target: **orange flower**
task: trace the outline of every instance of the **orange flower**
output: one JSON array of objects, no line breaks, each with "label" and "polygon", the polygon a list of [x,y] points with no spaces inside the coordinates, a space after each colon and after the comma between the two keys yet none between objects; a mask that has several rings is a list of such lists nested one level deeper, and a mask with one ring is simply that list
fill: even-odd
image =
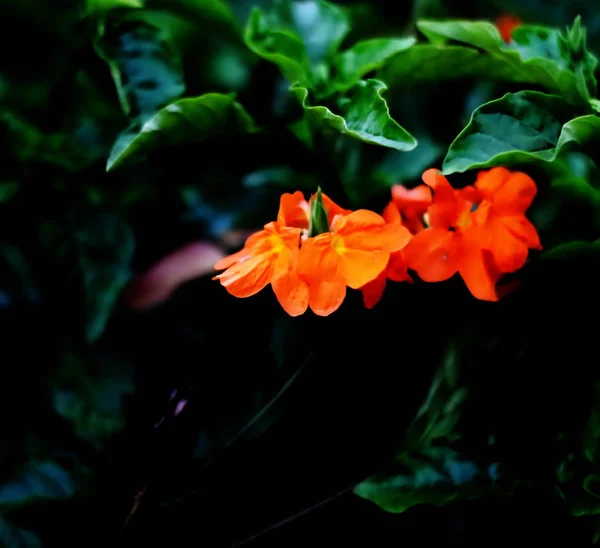
[{"label": "orange flower", "polygon": [[346,296],[346,286],[355,289],[361,288],[374,279],[387,267],[390,258],[390,254],[405,247],[411,236],[408,230],[400,224],[388,224],[379,214],[366,210],[358,210],[343,216],[338,216],[332,224],[332,232],[327,232],[305,241],[301,248],[298,261],[298,273],[309,285],[309,306],[316,315],[326,316],[338,309]]},{"label": "orange flower", "polygon": [[535,227],[523,216],[536,193],[535,183],[524,173],[512,173],[503,168],[497,168],[480,173],[475,186],[454,191],[445,177],[433,168],[423,173],[423,181],[434,190],[433,202],[428,211],[430,227],[418,233],[406,248],[405,257],[409,268],[414,269],[425,282],[445,281],[458,272],[473,295],[478,299],[496,301],[499,297],[495,287],[502,274],[520,268],[526,260],[528,247],[540,247]]},{"label": "orange flower", "polygon": [[415,234],[424,228],[422,219],[432,201],[431,190],[425,185],[419,185],[412,189],[408,189],[402,185],[393,185],[391,192],[393,201],[403,220],[403,224],[414,234]]},{"label": "orange flower", "polygon": [[517,16],[511,15],[503,15],[495,20],[495,25],[499,32],[502,38],[506,43],[510,43],[512,38],[511,39],[512,32],[515,28],[521,25],[521,20]]},{"label": "orange flower", "polygon": [[[405,257],[405,247],[398,251],[392,252],[388,261],[386,268],[373,280],[361,288],[364,303],[366,308],[371,309],[381,300],[388,280],[400,282],[405,281],[412,283],[413,281],[408,272]],[[399,210],[396,204],[392,201],[386,207],[381,215],[388,224],[402,225],[402,218]],[[427,191],[429,194],[429,189],[424,187]]]},{"label": "orange flower", "polygon": [[525,264],[529,248],[538,250],[542,249],[538,234],[533,224],[525,217],[525,213],[531,204],[537,192],[536,183],[527,175],[520,172],[513,173],[501,166],[490,170],[479,172],[475,186],[484,200],[473,214],[473,219],[478,228],[476,236],[481,247],[491,252],[495,263],[500,271],[508,273],[516,271]]},{"label": "orange flower", "polygon": [[307,284],[297,276],[296,269],[301,233],[301,229],[282,226],[275,221],[264,226],[264,230],[255,233],[248,238],[242,250],[219,261],[215,266],[216,270],[227,269],[216,277],[231,295],[241,298],[252,296],[270,284],[280,304],[289,315],[296,316],[303,314],[308,308],[309,293]]},{"label": "orange flower", "polygon": [[[302,192],[297,191],[292,194],[288,193],[284,193],[280,200],[280,205],[277,220],[282,226],[294,227],[307,230],[310,224],[311,202],[316,198],[316,194],[312,195],[309,201],[306,201]],[[325,194],[321,193],[322,200],[329,217],[329,222],[331,226],[337,217],[349,214],[351,211],[342,208],[336,204],[328,197]]]}]

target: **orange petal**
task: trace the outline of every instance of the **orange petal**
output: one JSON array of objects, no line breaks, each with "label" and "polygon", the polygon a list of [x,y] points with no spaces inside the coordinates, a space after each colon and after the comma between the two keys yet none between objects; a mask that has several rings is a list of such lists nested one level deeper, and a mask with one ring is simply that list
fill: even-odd
[{"label": "orange petal", "polygon": [[300,191],[297,191],[292,194],[288,193],[284,193],[281,197],[279,211],[277,217],[277,222],[284,226],[305,229],[309,228],[310,210],[310,206]]},{"label": "orange petal", "polygon": [[293,251],[298,251],[300,244],[300,238],[303,230],[299,228],[281,227],[278,230],[277,235],[281,240],[286,247]]},{"label": "orange petal", "polygon": [[460,189],[455,189],[455,194],[457,198],[461,201],[469,202],[472,204],[478,203],[481,201],[482,197],[481,193],[473,186],[467,186]]},{"label": "orange petal", "polygon": [[504,215],[511,215],[524,214],[531,204],[537,193],[537,188],[532,178],[525,174],[520,172],[513,173],[500,188],[494,193],[492,201],[494,211]]},{"label": "orange petal", "polygon": [[433,203],[428,209],[429,225],[434,228],[446,229],[455,225],[458,215],[458,202],[453,189],[445,177],[437,169],[429,169],[423,173],[422,179],[434,192]]},{"label": "orange petal", "polygon": [[354,289],[358,289],[374,279],[386,268],[390,256],[389,252],[381,251],[367,251],[360,249],[356,249],[346,248],[340,255],[340,273],[348,286]]},{"label": "orange petal", "polygon": [[228,268],[234,264],[238,262],[251,255],[251,253],[248,249],[244,248],[237,252],[227,256],[218,261],[214,266],[214,270],[223,270]]},{"label": "orange petal", "polygon": [[529,248],[541,250],[542,246],[535,226],[523,215],[518,215],[514,216],[501,218],[503,224],[509,232],[528,246]]},{"label": "orange petal", "polygon": [[358,210],[339,220],[335,230],[335,235],[343,238],[344,246],[349,249],[396,251],[405,247],[412,236],[406,227],[396,224],[386,224],[384,218],[371,211],[365,210]]},{"label": "orange petal", "polygon": [[386,223],[391,224],[402,224],[402,218],[399,210],[397,205],[392,201],[383,209],[382,216]]},{"label": "orange petal", "polygon": [[254,295],[264,288],[271,280],[273,274],[273,270],[275,255],[272,251],[251,256],[242,261],[236,263],[219,275],[212,279],[218,279],[230,294],[236,297],[243,298]]},{"label": "orange petal", "polygon": [[500,275],[495,266],[490,252],[479,247],[475,243],[465,242],[464,244],[462,257],[460,263],[459,273],[473,296],[478,299],[488,301],[498,301],[498,296],[495,287]]},{"label": "orange petal", "polygon": [[475,188],[481,193],[483,198],[490,200],[499,189],[508,179],[511,175],[511,172],[507,169],[503,167],[496,167],[489,170],[480,171],[477,175],[477,178],[475,184]]},{"label": "orange petal", "polygon": [[485,226],[479,227],[473,230],[478,242],[479,247],[490,251],[499,270],[506,273],[513,272],[519,269],[525,264],[528,253],[528,249],[527,245],[513,235],[505,226],[502,219],[499,219],[490,217]]},{"label": "orange petal", "polygon": [[401,250],[401,251],[391,254],[386,271],[388,279],[398,282],[406,281],[412,283],[413,281],[407,270],[408,268],[405,257],[405,250]]},{"label": "orange petal", "polygon": [[335,276],[331,278],[325,278],[318,282],[309,284],[309,305],[311,309],[316,315],[323,316],[327,316],[334,312],[340,307],[344,300],[346,295],[346,285],[343,279],[339,276]]},{"label": "orange petal", "polygon": [[401,212],[407,218],[411,219],[421,217],[427,210],[432,201],[431,190],[425,185],[419,185],[415,188],[409,189],[401,185],[394,185],[391,190],[392,199]]},{"label": "orange petal", "polygon": [[372,309],[381,299],[385,290],[386,284],[386,275],[384,271],[376,278],[361,288],[364,304],[367,309]]},{"label": "orange petal", "polygon": [[285,275],[277,277],[273,279],[271,285],[277,299],[283,308],[290,316],[295,317],[300,315],[307,311],[309,300],[309,289],[307,284],[299,278],[296,272],[290,268]]},{"label": "orange petal", "polygon": [[345,216],[338,220],[335,230],[336,234],[345,236],[354,232],[368,230],[378,227],[385,226],[385,220],[381,216],[370,210],[361,209],[353,212]]},{"label": "orange petal", "polygon": [[380,227],[375,227],[369,230],[360,230],[342,237],[345,248],[350,249],[377,251],[385,251],[389,253],[398,251],[404,248],[412,238],[412,235],[406,227],[396,224],[390,224]]},{"label": "orange petal", "polygon": [[300,277],[304,279],[310,284],[316,281],[325,280],[339,276],[339,256],[332,248],[332,233],[324,233],[313,238],[309,238],[303,243],[298,255],[297,267],[297,271]]},{"label": "orange petal", "polygon": [[407,228],[401,225],[395,224],[389,224],[376,231],[377,237],[381,243],[381,247],[385,250],[391,252],[396,252],[402,250],[409,243],[413,236]]},{"label": "orange petal", "polygon": [[252,254],[258,254],[270,251],[273,246],[273,239],[272,237],[275,233],[274,229],[270,226],[275,224],[271,223],[266,225],[264,230],[258,231],[250,235],[244,244],[244,248],[252,251]]},{"label": "orange petal", "polygon": [[426,228],[421,219],[414,218],[416,219],[403,219],[403,225],[407,227],[407,228],[412,234],[416,234]]},{"label": "orange petal", "polygon": [[455,233],[437,228],[428,228],[415,235],[404,250],[406,262],[409,268],[416,271],[421,279],[427,282],[437,282],[447,280],[457,272],[461,252],[459,240],[455,237]]}]

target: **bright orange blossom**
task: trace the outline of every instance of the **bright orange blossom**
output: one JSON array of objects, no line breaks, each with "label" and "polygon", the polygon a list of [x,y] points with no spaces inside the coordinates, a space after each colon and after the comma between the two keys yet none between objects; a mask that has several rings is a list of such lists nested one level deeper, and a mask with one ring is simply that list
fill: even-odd
[{"label": "bright orange blossom", "polygon": [[431,190],[425,185],[418,185],[417,187],[410,189],[398,184],[393,186],[391,190],[392,200],[400,214],[402,218],[402,223],[414,234],[425,228],[422,219],[432,202]]},{"label": "bright orange blossom", "polygon": [[496,284],[503,273],[512,272],[521,267],[527,258],[528,248],[541,248],[535,227],[523,216],[537,192],[532,179],[523,173],[512,173],[502,167],[479,173],[475,186],[454,190],[440,172],[434,169],[427,170],[423,175],[423,180],[434,192],[433,202],[428,211],[430,227],[416,234],[405,250],[405,257],[409,268],[415,270],[424,281],[433,282],[446,280],[458,272],[473,295],[480,300],[498,301]]},{"label": "bright orange blossom", "polygon": [[316,315],[326,316],[337,310],[345,298],[347,286],[353,289],[359,289],[377,277],[387,266],[391,253],[405,247],[411,236],[408,230],[401,225],[386,223],[382,216],[368,210],[357,210],[345,216],[338,217],[332,228],[332,232],[321,234],[304,242],[300,251],[298,263],[298,271],[300,276],[308,282],[310,294],[309,306]]},{"label": "bright orange blossom", "polygon": [[297,276],[296,269],[300,240],[301,229],[282,226],[275,221],[264,226],[264,230],[252,234],[247,240],[242,250],[219,261],[215,266],[216,270],[227,269],[216,277],[231,295],[241,298],[252,296],[270,284],[280,304],[291,317],[303,314],[308,307],[309,293],[307,284]]},{"label": "bright orange blossom", "polygon": [[[310,209],[312,201],[316,198],[316,194],[312,195],[309,201],[306,201],[302,192],[297,191],[292,194],[288,193],[284,193],[281,197],[277,220],[282,226],[295,227],[305,230],[309,228],[310,220]],[[351,211],[342,208],[332,201],[329,197],[322,193],[321,195],[325,208],[328,212],[329,222],[331,226],[336,218],[351,213]]]},{"label": "bright orange blossom", "polygon": [[[405,247],[399,250],[391,253],[386,268],[373,280],[361,288],[364,303],[366,308],[371,309],[381,300],[387,284],[387,279],[398,282],[406,281],[412,284],[413,280],[408,273],[407,266],[405,259]],[[382,214],[385,221],[389,224],[402,225],[402,218],[398,207],[393,200],[387,205]],[[424,187],[427,191],[429,194],[429,189]],[[414,218],[418,220],[416,216]]]},{"label": "bright orange blossom", "polygon": [[397,184],[392,191],[392,200],[381,216],[369,210],[346,211],[321,193],[329,224],[327,232],[309,238],[308,230],[311,225],[311,204],[316,194],[307,202],[301,192],[282,195],[277,220],[248,238],[242,250],[218,262],[215,268],[224,272],[215,277],[233,296],[246,297],[253,295],[269,284],[285,311],[292,316],[300,315],[310,307],[316,315],[326,316],[338,309],[346,296],[346,287],[362,290],[365,307],[372,308],[381,298],[388,280],[413,282],[407,269],[415,270],[425,282],[444,281],[458,272],[473,295],[478,299],[496,301],[500,295],[496,285],[502,275],[520,269],[527,259],[529,249],[542,249],[537,231],[524,215],[538,191],[530,176],[502,168],[479,172],[475,185],[457,190],[434,168],[423,173],[424,184],[409,190]]},{"label": "bright orange blossom", "polygon": [[517,16],[511,15],[502,15],[495,20],[495,25],[499,32],[502,38],[506,43],[510,43],[513,30],[517,27],[521,25],[521,20]]}]

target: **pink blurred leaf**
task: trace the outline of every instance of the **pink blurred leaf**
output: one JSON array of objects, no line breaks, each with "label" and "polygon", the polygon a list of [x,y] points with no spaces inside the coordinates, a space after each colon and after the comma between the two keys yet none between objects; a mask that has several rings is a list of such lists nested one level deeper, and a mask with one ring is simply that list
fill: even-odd
[{"label": "pink blurred leaf", "polygon": [[223,250],[209,242],[200,241],[184,245],[163,258],[145,272],[136,276],[124,293],[124,302],[127,307],[134,310],[144,310],[165,301],[179,286],[188,281],[214,272],[214,264],[225,256]]}]

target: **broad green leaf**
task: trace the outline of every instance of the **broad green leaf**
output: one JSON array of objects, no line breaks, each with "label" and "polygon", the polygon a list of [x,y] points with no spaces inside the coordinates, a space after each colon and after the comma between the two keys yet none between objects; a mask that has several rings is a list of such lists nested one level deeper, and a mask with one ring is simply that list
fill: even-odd
[{"label": "broad green leaf", "polygon": [[[560,95],[573,104],[586,104],[590,97],[586,85],[595,93],[595,81],[591,75],[597,63],[596,58],[583,49],[580,42],[578,51],[572,47],[570,35],[565,36],[557,30],[538,26],[523,26],[515,29],[511,43],[506,44],[493,24],[483,21],[433,21],[423,20],[416,23],[419,29],[437,49],[420,50],[404,56],[413,64],[419,55],[438,55],[441,75],[452,74],[441,62],[447,57],[451,64],[460,65],[460,57],[470,55],[469,64],[459,69],[458,76],[479,76],[540,85],[552,92]],[[388,76],[399,80],[407,73],[400,56],[389,69]],[[456,41],[475,48],[477,55],[462,53],[455,47],[451,50],[446,49],[449,41]],[[442,79],[430,71],[431,79]],[[582,76],[585,81],[582,85]]]},{"label": "broad green leaf", "polygon": [[332,91],[345,91],[351,87],[364,76],[371,72],[380,68],[398,53],[409,49],[417,41],[413,36],[404,38],[377,38],[365,40],[358,42],[348,49],[336,55],[332,60],[333,76],[334,80],[330,87]]},{"label": "broad green leaf", "polygon": [[142,156],[160,147],[191,142],[199,142],[212,136],[255,131],[253,121],[243,108],[235,100],[234,95],[209,93],[198,97],[181,99],[165,107],[140,125],[134,124],[118,138],[110,154],[107,164],[107,171],[114,169],[135,156]]},{"label": "broad green leaf", "polygon": [[379,145],[401,151],[408,151],[414,149],[417,145],[416,139],[391,118],[387,104],[381,95],[387,88],[384,83],[377,80],[360,81],[348,91],[344,97],[339,98],[336,107],[332,107],[336,112],[324,106],[310,105],[309,92],[305,87],[294,86],[291,90],[299,99],[305,110],[305,114],[313,124],[319,128],[330,129],[371,144]]},{"label": "broad green leaf", "polygon": [[456,427],[459,421],[461,411],[468,392],[461,375],[460,363],[463,358],[460,351],[458,341],[451,340],[441,365],[432,381],[428,394],[407,431],[405,444],[408,450],[420,450],[442,440],[447,441],[457,437]]},{"label": "broad green leaf", "polygon": [[13,548],[43,548],[43,545],[40,539],[32,531],[21,528],[10,522],[7,518],[0,516],[0,545]]},{"label": "broad green leaf", "polygon": [[100,154],[104,153],[102,148],[87,146],[79,141],[71,134],[63,132],[46,133],[14,112],[4,109],[0,114],[0,128],[5,134],[5,141],[13,155],[21,161],[57,166],[69,171],[77,171],[85,168],[101,158]]},{"label": "broad green leaf", "polygon": [[593,242],[574,241],[557,246],[541,255],[540,260],[549,261],[557,261],[570,260],[585,257],[597,257],[600,253],[600,240]]},{"label": "broad green leaf", "polygon": [[503,60],[487,55],[476,49],[457,45],[433,44],[417,44],[395,56],[386,66],[381,69],[380,78],[394,88],[410,88],[423,84],[467,77],[477,77],[501,80],[531,82],[531,78],[525,79],[523,75],[515,72],[512,66]]},{"label": "broad green leaf", "polygon": [[103,14],[115,8],[140,8],[144,7],[144,0],[86,0],[86,8],[87,14],[94,15],[99,14]]},{"label": "broad green leaf", "polygon": [[348,19],[345,13],[335,4],[321,0],[304,0],[300,1],[286,0],[276,0],[274,14],[276,21],[284,23],[295,31],[305,46],[307,54],[311,64],[315,65],[327,59],[337,51],[341,43],[350,30]]},{"label": "broad green leaf", "polygon": [[57,375],[53,378],[52,393],[52,404],[56,413],[70,424],[74,435],[78,438],[101,449],[105,443],[123,430],[126,424],[125,419],[126,398],[132,395],[135,390],[134,372],[130,364],[121,360],[118,356],[95,352],[82,355],[66,352]]},{"label": "broad green leaf", "polygon": [[349,26],[346,15],[339,7],[321,0],[304,0],[300,2],[289,0],[278,0],[270,12],[264,12],[255,7],[250,16],[244,35],[247,46],[257,55],[279,67],[285,77],[292,82],[311,87],[323,79],[324,62],[335,53],[349,30]]},{"label": "broad green leaf", "polygon": [[198,21],[198,24],[204,23],[208,20],[221,22],[232,28],[238,28],[237,21],[227,0],[146,0],[147,8],[158,10],[165,10]]},{"label": "broad green leaf", "polygon": [[40,237],[49,254],[56,259],[56,268],[64,272],[64,282],[73,291],[79,291],[83,297],[75,303],[76,309],[69,312],[74,323],[73,329],[81,329],[83,339],[89,342],[94,342],[101,336],[121,292],[132,276],[131,266],[135,245],[134,235],[130,227],[119,218],[109,213],[83,210],[74,212],[68,219],[50,220],[42,224]]},{"label": "broad green leaf", "polygon": [[28,463],[17,476],[10,481],[0,485],[0,509],[4,513],[44,499],[57,500],[62,500],[74,497],[79,487],[72,472],[52,460]]},{"label": "broad green leaf", "polygon": [[[576,437],[580,443],[576,452],[568,454],[556,469],[556,486],[571,514],[575,516],[581,516],[600,515],[600,471],[598,467],[600,454],[600,383],[596,382],[594,388],[595,395],[589,412],[589,416],[581,433],[581,437]],[[582,242],[573,242],[555,249],[545,255],[553,260],[568,261],[580,260],[586,257],[590,257],[597,263],[600,253],[600,240],[592,243]]]},{"label": "broad green leaf", "polygon": [[182,74],[181,60],[178,53],[175,49],[167,26],[160,27],[141,20],[124,20],[113,24],[107,23],[103,33],[96,45],[97,51],[109,65],[123,110],[130,118],[144,120],[185,92],[185,87]]},{"label": "broad green leaf", "polygon": [[430,447],[418,453],[405,453],[400,455],[388,469],[367,479],[355,487],[354,494],[373,502],[386,511],[394,513],[401,513],[412,507],[420,504],[443,505],[456,500],[464,500],[495,493],[506,492],[510,493],[512,486],[501,486],[499,479],[499,466],[495,462],[483,468],[449,447]]},{"label": "broad green leaf", "polygon": [[256,55],[278,66],[284,76],[291,81],[310,85],[311,79],[309,59],[304,45],[298,36],[292,31],[282,28],[273,28],[260,9],[254,8],[251,14],[245,31],[244,38],[247,45]]},{"label": "broad green leaf", "polygon": [[512,94],[507,94],[502,98],[486,103],[473,112],[470,122],[451,144],[443,164],[443,173],[448,174],[502,165],[507,166],[539,162],[546,163],[554,162],[561,153],[582,147],[588,143],[600,139],[600,117],[593,115],[586,115],[572,119],[573,111],[560,97],[531,91],[525,91]]}]

